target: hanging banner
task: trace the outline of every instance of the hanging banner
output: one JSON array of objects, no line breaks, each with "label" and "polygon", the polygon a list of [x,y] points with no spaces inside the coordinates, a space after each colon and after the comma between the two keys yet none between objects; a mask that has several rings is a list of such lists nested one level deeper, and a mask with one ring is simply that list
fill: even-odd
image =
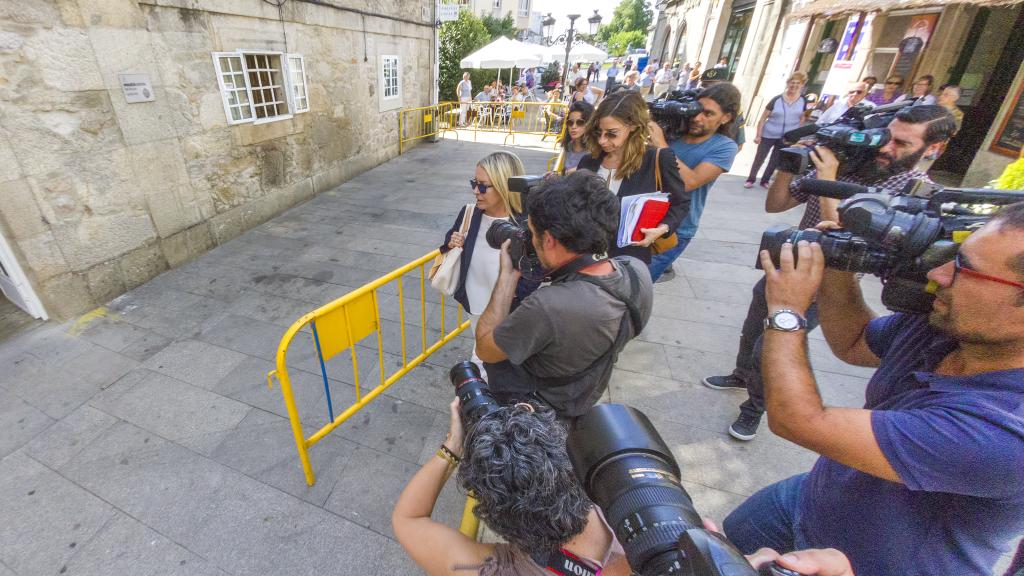
[{"label": "hanging banner", "polygon": [[858,20],[855,16],[848,23],[837,52],[821,91],[823,96],[828,95],[846,95],[849,83],[858,79],[858,74],[862,67],[862,63],[857,63],[856,59],[863,44],[860,39],[869,38],[871,34],[871,25],[874,15],[869,13],[864,19],[858,30]]},{"label": "hanging banner", "polygon": [[903,38],[898,45],[899,52],[889,72],[889,76],[898,75],[909,81],[918,58],[928,42],[938,20],[939,13],[917,14],[912,19]]}]

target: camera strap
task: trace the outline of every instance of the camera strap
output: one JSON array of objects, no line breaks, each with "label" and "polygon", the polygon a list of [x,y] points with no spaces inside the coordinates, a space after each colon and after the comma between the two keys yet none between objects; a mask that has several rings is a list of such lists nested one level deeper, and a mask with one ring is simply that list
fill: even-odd
[{"label": "camera strap", "polygon": [[[537,564],[545,567],[547,571],[560,576],[600,576],[601,572],[601,566],[596,566],[591,562],[581,558],[564,549],[560,549],[548,554],[545,561],[540,561],[534,556],[534,560]],[[545,559],[542,554],[539,559]]]}]

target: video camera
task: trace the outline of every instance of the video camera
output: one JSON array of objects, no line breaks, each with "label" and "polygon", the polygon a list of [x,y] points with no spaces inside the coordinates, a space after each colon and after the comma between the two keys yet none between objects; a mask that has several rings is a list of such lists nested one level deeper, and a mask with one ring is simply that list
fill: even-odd
[{"label": "video camera", "polygon": [[[855,173],[875,157],[878,150],[890,141],[890,133],[887,127],[898,111],[915,103],[916,98],[900,102],[877,107],[861,103],[850,108],[833,123],[823,126],[811,124],[786,132],[783,136],[784,142],[791,143],[803,141],[829,148],[839,160],[839,175]],[[778,169],[795,174],[805,174],[813,167],[809,155],[812,148],[803,146],[790,146],[779,150]]]},{"label": "video camera", "polygon": [[799,576],[794,572],[770,563],[759,571],[751,567],[743,555],[722,535],[706,529],[689,496],[680,483],[680,469],[671,452],[648,418],[636,409],[618,404],[599,404],[572,423],[569,433],[567,449],[575,471],[589,497],[600,507],[623,548],[632,571],[642,576],[684,575],[751,576],[762,574],[778,576]]},{"label": "video camera", "polygon": [[882,302],[888,309],[899,312],[926,313],[931,310],[934,298],[926,276],[927,272],[952,260],[964,238],[987,222],[999,207],[1024,200],[1024,192],[1007,190],[939,188],[919,180],[912,181],[899,193],[847,183],[812,179],[800,184],[803,193],[843,200],[837,209],[844,229],[827,231],[805,230],[779,224],[763,232],[760,249],[769,251],[774,264],[778,266],[782,245],[787,242],[793,243],[795,257],[797,241],[820,242],[827,266],[834,269],[873,274],[883,281]]},{"label": "video camera", "polygon": [[[772,564],[758,571],[752,568],[741,553],[721,535],[705,529],[691,499],[679,482],[680,469],[667,446],[645,415],[634,409],[620,404],[602,404],[592,408],[572,424],[568,435],[567,450],[575,472],[588,496],[601,508],[625,551],[630,567],[641,576],[683,575],[688,576],[752,576],[760,574],[776,576],[800,576],[796,573]],[[464,360],[450,370],[450,377],[461,403],[460,414],[468,428],[501,408],[475,364]]]},{"label": "video camera", "polygon": [[506,240],[510,240],[509,253],[514,267],[528,276],[533,272],[541,271],[542,267],[538,259],[532,243],[532,235],[526,223],[528,208],[527,200],[530,192],[543,182],[544,176],[513,176],[508,179],[508,185],[510,192],[520,192],[523,212],[518,221],[511,217],[506,221],[496,221],[488,229],[485,237],[489,246],[498,250]]},{"label": "video camera", "polygon": [[694,90],[673,90],[647,104],[652,121],[657,123],[664,133],[667,140],[677,139],[686,133],[688,120],[703,111],[703,107],[697,99],[698,91]]}]

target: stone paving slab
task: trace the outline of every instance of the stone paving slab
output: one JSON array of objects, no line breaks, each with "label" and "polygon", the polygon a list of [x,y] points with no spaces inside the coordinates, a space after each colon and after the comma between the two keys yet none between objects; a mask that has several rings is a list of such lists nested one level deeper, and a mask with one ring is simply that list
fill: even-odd
[{"label": "stone paving slab", "polygon": [[[305,483],[280,390],[266,386],[281,336],[294,319],[436,248],[460,208],[473,197],[465,183],[476,160],[500,146],[451,141],[417,146],[405,155],[319,196],[118,298],[96,313],[65,324],[45,324],[0,343],[0,564],[0,575],[73,574],[334,574],[383,575],[420,573],[393,539],[389,519],[397,495],[420,464],[430,458],[448,429],[449,367],[471,354],[472,336],[463,333],[309,451],[319,481],[311,488]],[[768,483],[808,469],[815,456],[763,430],[753,442],[737,443],[725,433],[744,395],[704,388],[699,379],[731,370],[751,288],[761,275],[752,266],[761,230],[776,222],[795,223],[801,214],[764,215],[764,190],[742,188],[742,176],[724,175],[713,190],[700,232],[677,265],[677,279],[657,285],[654,315],[648,329],[622,352],[606,400],[630,403],[647,412],[679,460],[684,484],[701,513],[720,520],[747,496]],[[421,351],[420,325],[433,337],[442,323],[453,326],[455,309],[428,287],[425,321],[420,317],[418,281],[408,281],[401,300],[395,282],[382,287],[378,295],[385,332],[382,339],[387,374],[401,366],[400,303],[410,330],[405,352],[411,356]],[[329,421],[324,383],[309,329],[298,334],[286,359],[307,436]],[[833,358],[817,330],[811,334],[812,361],[825,399],[843,405],[860,405],[868,370],[847,366]],[[349,350],[327,362],[327,377],[336,414],[357,398]],[[363,393],[380,380],[376,337],[355,345]],[[465,498],[451,481],[442,492],[434,517],[457,525]],[[531,173],[544,171],[551,148],[516,148]],[[869,278],[864,284],[869,300],[877,303],[880,285]]]}]

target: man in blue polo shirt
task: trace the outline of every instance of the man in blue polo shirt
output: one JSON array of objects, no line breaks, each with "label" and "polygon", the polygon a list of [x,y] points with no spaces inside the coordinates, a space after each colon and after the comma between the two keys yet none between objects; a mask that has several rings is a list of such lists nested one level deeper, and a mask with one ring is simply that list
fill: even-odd
[{"label": "man in blue polo shirt", "polygon": [[[785,246],[778,271],[763,251],[768,309],[762,363],[769,425],[774,432],[821,455],[811,471],[771,485],[752,496],[724,521],[725,533],[746,553],[764,545],[781,551],[812,547],[833,547],[847,554],[857,575],[991,574],[994,563],[1024,530],[1024,202],[1005,208],[963,243],[955,260],[929,271],[928,277],[939,286],[931,314],[875,316],[865,304],[854,274],[825,269],[821,246],[800,241],[796,267],[789,244]],[[823,332],[834,354],[850,364],[879,367],[867,386],[864,409],[824,407],[808,362],[803,316],[816,293]]]},{"label": "man in blue polo shirt", "polygon": [[720,82],[705,89],[697,96],[703,111],[687,121],[687,132],[678,139],[667,142],[660,126],[653,122],[649,123],[652,146],[671,148],[677,158],[677,165],[687,191],[691,197],[690,212],[677,229],[678,245],[670,250],[653,256],[649,268],[652,280],[656,281],[664,274],[668,279],[670,266],[680,256],[696,233],[709,190],[719,175],[729,170],[739,148],[733,138],[733,126],[739,112],[740,102],[740,93],[731,83]]}]

